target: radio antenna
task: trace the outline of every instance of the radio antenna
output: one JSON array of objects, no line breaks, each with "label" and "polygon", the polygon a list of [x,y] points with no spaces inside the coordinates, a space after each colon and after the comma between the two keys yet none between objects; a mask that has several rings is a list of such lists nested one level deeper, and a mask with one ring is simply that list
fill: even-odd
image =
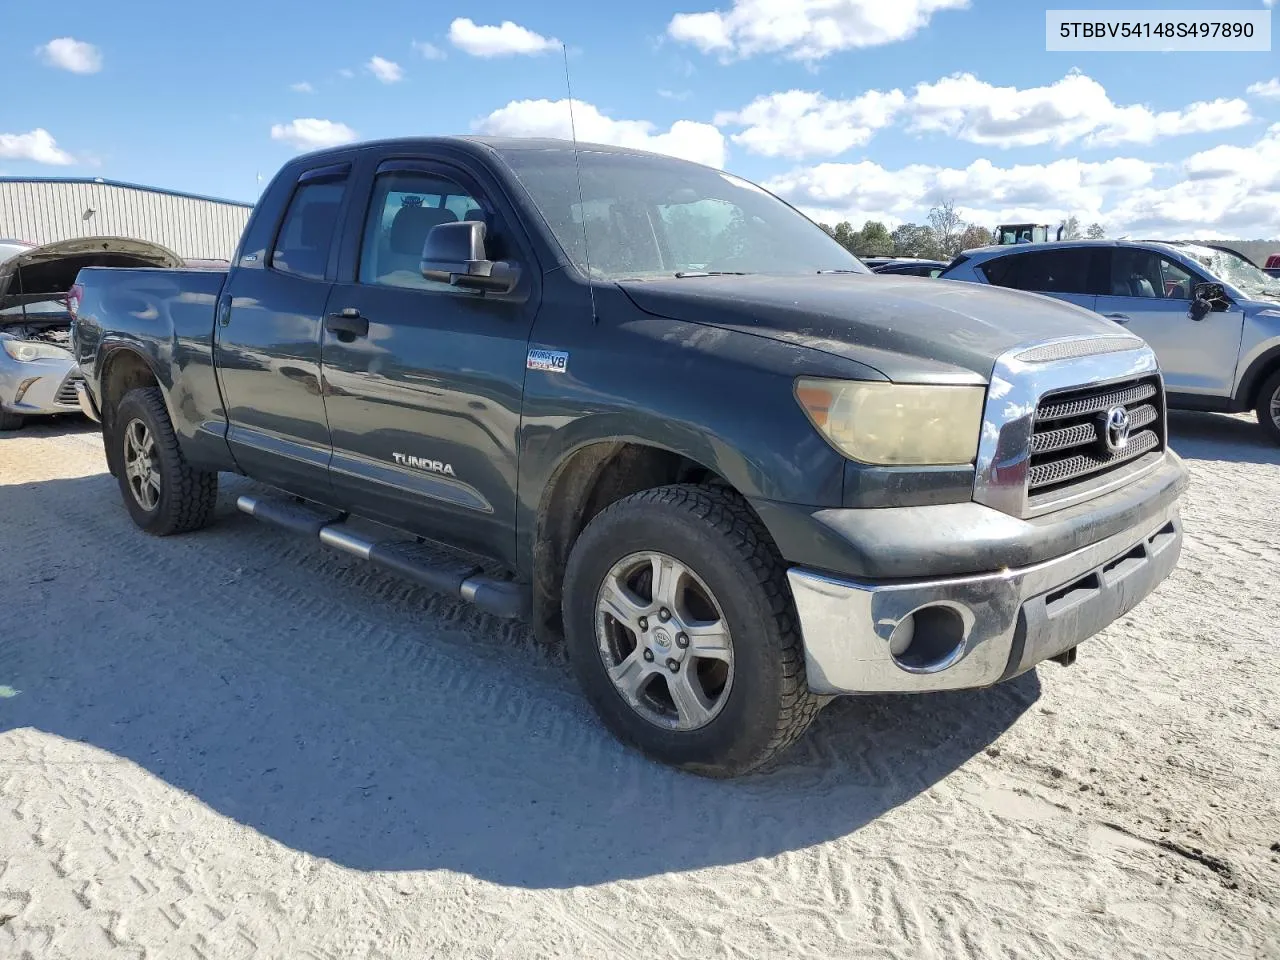
[{"label": "radio antenna", "polygon": [[583,248],[593,324],[599,322],[594,293],[594,286],[591,270],[588,239],[587,220],[582,184],[578,145],[576,135],[576,129],[567,45],[562,43],[571,130],[572,144],[583,237]]}]

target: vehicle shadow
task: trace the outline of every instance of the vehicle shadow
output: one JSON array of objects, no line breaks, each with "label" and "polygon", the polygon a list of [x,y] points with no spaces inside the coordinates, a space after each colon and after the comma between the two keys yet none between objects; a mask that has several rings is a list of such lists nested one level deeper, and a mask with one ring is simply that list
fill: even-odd
[{"label": "vehicle shadow", "polygon": [[28,418],[19,430],[0,432],[0,442],[9,439],[62,436],[83,433],[87,434],[99,432],[100,426],[81,414],[73,413]]},{"label": "vehicle shadow", "polygon": [[1004,733],[1040,695],[1035,672],[987,691],[839,700],[824,710],[806,739],[772,772],[728,782],[702,779],[653,764],[614,741],[578,695],[562,657],[533,643],[526,628],[502,623],[235,513],[231,500],[248,487],[238,480],[224,484],[218,524],[201,534],[163,539],[145,537],[128,522],[109,476],[0,486],[0,497],[21,523],[0,522],[0,578],[10,582],[0,621],[0,731],[22,730],[20,744],[63,737],[126,759],[218,812],[292,848],[362,871],[448,869],[508,886],[562,888],[733,863],[804,848],[850,834],[942,780]]},{"label": "vehicle shadow", "polygon": [[1168,422],[1170,445],[1178,454],[1191,459],[1280,465],[1280,447],[1270,441],[1252,414],[1234,416],[1222,414],[1191,411],[1170,410]]}]

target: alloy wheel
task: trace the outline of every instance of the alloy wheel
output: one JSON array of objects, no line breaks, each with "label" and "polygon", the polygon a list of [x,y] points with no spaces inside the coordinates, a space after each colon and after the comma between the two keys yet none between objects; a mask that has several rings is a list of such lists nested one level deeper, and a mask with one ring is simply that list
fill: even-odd
[{"label": "alloy wheel", "polygon": [[732,686],[734,661],[731,633],[719,603],[704,582],[684,564],[663,552],[649,551],[628,555],[613,566],[605,577],[596,598],[596,631],[600,655],[616,690],[635,712],[657,726],[680,731],[696,730],[709,724],[724,708]]},{"label": "alloy wheel", "polygon": [[151,511],[156,509],[161,496],[161,480],[153,436],[144,421],[134,418],[126,427],[124,433],[124,465],[129,488],[135,500],[144,510]]}]

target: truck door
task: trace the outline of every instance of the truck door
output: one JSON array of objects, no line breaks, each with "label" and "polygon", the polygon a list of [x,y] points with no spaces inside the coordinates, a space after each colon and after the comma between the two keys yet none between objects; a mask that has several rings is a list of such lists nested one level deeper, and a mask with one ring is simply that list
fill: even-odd
[{"label": "truck door", "polygon": [[1168,392],[1218,397],[1229,397],[1233,388],[1243,324],[1243,309],[1233,304],[1227,310],[1211,312],[1198,322],[1191,316],[1192,295],[1195,285],[1206,280],[1183,263],[1155,251],[1134,247],[1114,247],[1109,254],[1110,271],[1107,295],[1099,296],[1095,310],[1146,340],[1158,357]]},{"label": "truck door", "polygon": [[[340,275],[330,298],[322,348],[326,408],[333,446],[330,475],[340,505],[391,524],[509,561],[514,554],[518,431],[530,332],[537,305],[537,273],[525,239],[511,228],[515,217],[491,201],[495,191],[483,189],[481,174],[420,160],[389,160],[377,165],[356,195],[369,198],[362,217],[354,207]],[[424,279],[419,268],[423,243],[433,225],[469,219],[486,222],[488,257],[519,263],[523,277],[514,294],[482,295]]]},{"label": "truck door", "polygon": [[218,308],[216,362],[229,424],[228,442],[239,466],[250,476],[318,500],[332,500],[327,471],[331,445],[320,384],[321,328],[336,261],[334,239],[350,173],[350,163],[330,164],[300,174],[262,262],[235,264]]}]

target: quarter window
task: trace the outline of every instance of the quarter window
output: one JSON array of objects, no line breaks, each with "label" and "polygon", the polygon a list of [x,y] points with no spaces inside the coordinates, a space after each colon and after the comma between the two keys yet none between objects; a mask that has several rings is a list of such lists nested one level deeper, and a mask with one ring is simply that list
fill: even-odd
[{"label": "quarter window", "polygon": [[479,203],[466,189],[451,180],[431,174],[401,171],[383,174],[377,178],[363,237],[359,274],[360,283],[458,292],[449,285],[424,279],[420,267],[423,246],[433,226],[465,220],[487,220]]},{"label": "quarter window", "polygon": [[271,258],[271,266],[279,271],[310,279],[324,279],[336,224],[346,184],[346,176],[340,178],[302,183],[293,194],[275,243]]}]

